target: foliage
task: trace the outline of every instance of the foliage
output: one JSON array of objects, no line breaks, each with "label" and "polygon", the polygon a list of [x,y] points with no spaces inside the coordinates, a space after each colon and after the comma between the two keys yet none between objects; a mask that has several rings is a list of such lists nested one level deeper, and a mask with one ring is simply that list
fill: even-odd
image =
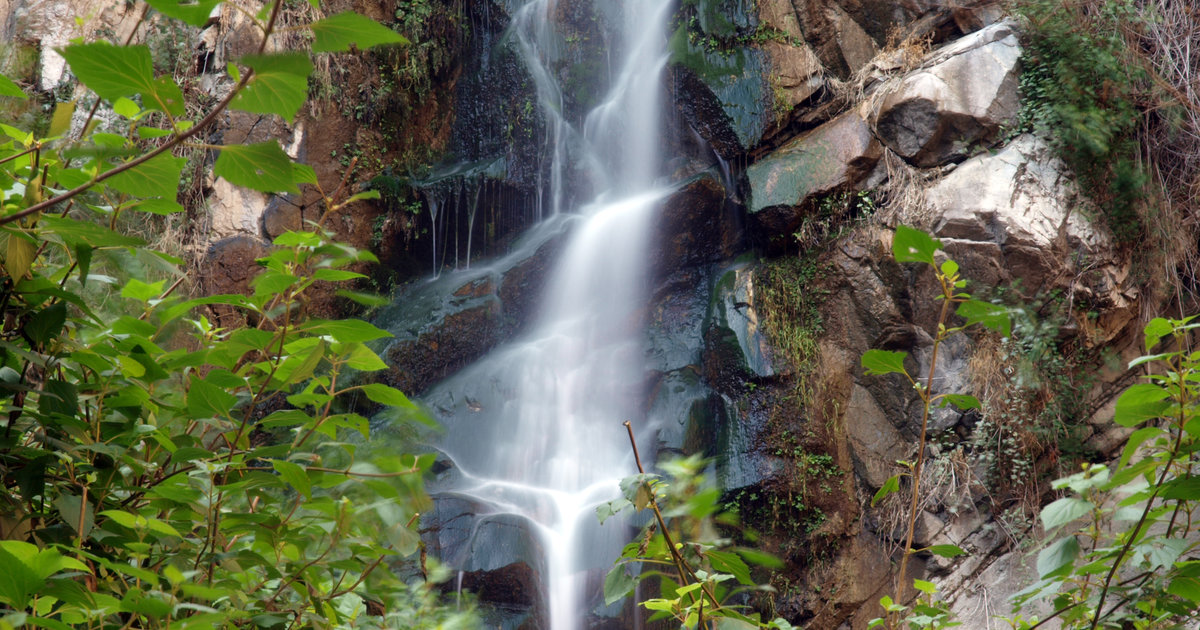
[{"label": "foliage", "polygon": [[[392,569],[407,557],[413,566],[420,541],[413,528],[426,499],[420,484],[429,456],[364,454],[370,423],[349,404],[361,396],[403,422],[424,419],[401,392],[382,384],[362,384],[352,376],[386,367],[364,343],[388,334],[365,322],[309,319],[305,314],[306,293],[319,281],[339,282],[362,277],[344,268],[372,255],[330,241],[322,226],[328,216],[365,194],[322,193],[326,213],[306,231],[283,233],[261,264],[251,294],[185,299],[175,293],[185,280],[176,259],[150,251],[139,239],[110,230],[122,214],[177,213],[176,190],[187,149],[216,150],[215,172],[231,182],[266,192],[296,191],[300,185],[318,185],[311,168],[293,163],[276,143],[189,147],[228,108],[292,118],[303,104],[310,64],[301,52],[266,52],[282,3],[276,0],[257,17],[264,36],[258,51],[229,68],[237,86],[199,120],[190,120],[179,87],[167,76],[156,76],[154,55],[148,47],[77,42],[62,50],[76,78],[128,124],[124,135],[100,131],[90,115],[82,126],[71,126],[68,102],[43,134],[0,124],[0,305],[5,323],[0,338],[0,402],[4,416],[0,445],[0,628],[319,627],[464,627],[470,617],[440,609],[428,581],[402,582]],[[323,50],[402,41],[401,37],[358,16],[336,15],[310,25]],[[216,0],[188,6],[157,0],[150,4],[174,18],[203,23]],[[225,330],[201,310],[242,312],[252,325]]]},{"label": "foliage", "polygon": [[[892,477],[877,491],[872,500],[873,504],[900,490],[902,478],[906,476],[911,480],[911,487],[906,539],[903,549],[896,584],[896,597],[883,600],[885,616],[871,623],[893,629],[906,624],[912,627],[945,627],[955,624],[945,618],[946,607],[933,599],[935,589],[917,583],[917,589],[924,595],[910,608],[900,604],[902,591],[906,586],[908,559],[915,553],[926,552],[945,557],[954,557],[965,552],[953,545],[936,545],[922,549],[913,549],[913,542],[921,497],[922,470],[924,466],[930,413],[934,404],[944,407],[950,405],[965,411],[980,408],[980,402],[973,396],[956,393],[934,393],[932,389],[940,347],[949,337],[975,325],[987,327],[1007,336],[1011,333],[1011,321],[1008,308],[975,299],[962,290],[968,282],[959,275],[959,265],[952,260],[945,259],[939,264],[935,257],[943,244],[926,233],[902,225],[897,227],[893,239],[893,256],[897,262],[915,262],[929,265],[942,293],[935,298],[942,303],[933,342],[928,373],[924,381],[919,381],[910,374],[904,364],[907,352],[870,349],[860,359],[866,375],[901,374],[916,391],[922,402],[922,421],[915,462],[900,462],[909,471]],[[951,305],[956,305],[955,313],[965,322],[958,326],[948,326]]]},{"label": "foliage", "polygon": [[1023,100],[1022,125],[1043,132],[1054,141],[1060,156],[1069,164],[1102,208],[1106,221],[1120,243],[1135,244],[1143,235],[1145,229],[1136,210],[1148,178],[1138,162],[1138,143],[1134,135],[1140,118],[1139,101],[1148,91],[1148,76],[1133,59],[1124,35],[1144,20],[1132,0],[1018,0],[1015,7],[1028,23],[1021,83]]},{"label": "foliage", "polygon": [[751,548],[735,547],[718,532],[718,525],[732,525],[737,519],[721,511],[720,491],[708,483],[702,472],[706,464],[698,455],[660,463],[664,475],[643,472],[630,425],[626,422],[631,442],[641,473],[624,479],[620,484],[624,497],[599,506],[596,512],[601,522],[627,510],[650,510],[653,516],[638,538],[626,546],[605,579],[604,590],[606,602],[611,604],[631,596],[640,582],[659,583],[659,596],[641,601],[641,605],[654,613],[649,620],[672,619],[683,628],[757,628],[789,630],[793,627],[781,617],[765,623],[736,602],[739,595],[764,588],[755,583],[749,565],[754,564],[775,568],[781,566],[778,560]]},{"label": "foliage", "polygon": [[[1200,357],[1188,349],[1191,335],[1200,325],[1195,316],[1177,320],[1156,318],[1145,326],[1145,352],[1160,351],[1130,361],[1130,369],[1145,365],[1150,371],[1145,382],[1130,386],[1117,400],[1114,422],[1133,430],[1116,467],[1087,463],[1079,473],[1057,480],[1053,486],[1066,494],[1041,510],[1041,525],[1057,537],[1037,555],[1039,580],[1015,597],[1018,608],[1037,598],[1049,599],[1054,609],[1047,619],[1057,619],[1064,628],[1128,628],[1181,627],[1200,618],[1200,561],[1194,559],[1198,543],[1190,538],[1200,489],[1195,476],[1195,454],[1200,436],[1200,416],[1195,403],[1200,397]],[[1031,628],[1042,624],[1019,617],[1011,621],[1016,628]]]}]

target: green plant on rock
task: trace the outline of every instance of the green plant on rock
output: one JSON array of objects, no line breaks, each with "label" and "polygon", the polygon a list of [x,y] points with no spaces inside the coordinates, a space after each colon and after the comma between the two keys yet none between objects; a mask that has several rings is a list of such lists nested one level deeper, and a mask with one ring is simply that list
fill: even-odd
[{"label": "green plant on rock", "polygon": [[[156,74],[149,47],[72,43],[61,51],[77,79],[127,124],[125,135],[100,131],[91,120],[72,132],[73,102],[60,103],[45,134],[0,123],[0,407],[0,628],[466,627],[471,617],[441,608],[428,580],[401,581],[392,569],[402,562],[434,579],[439,573],[419,560],[415,519],[427,502],[420,479],[431,458],[367,452],[368,419],[352,411],[352,398],[364,397],[404,423],[424,418],[399,390],[352,377],[387,367],[365,343],[388,334],[366,322],[311,319],[304,313],[308,294],[317,281],[342,282],[363,277],[345,268],[373,256],[331,241],[322,224],[357,197],[342,189],[325,195],[321,221],[277,238],[248,294],[185,299],[177,291],[186,279],[177,259],[150,251],[140,239],[113,230],[119,216],[178,212],[177,188],[186,150],[216,150],[215,173],[233,183],[265,192],[297,192],[299,184],[317,185],[312,169],[292,162],[275,141],[251,145],[189,146],[228,108],[292,119],[303,104],[311,65],[306,52],[266,52],[283,0],[275,0],[257,18],[264,37],[258,50],[229,67],[236,84],[230,95],[193,121],[177,84]],[[309,24],[316,52],[402,42],[401,37],[361,16],[341,13]],[[155,10],[194,26],[203,26],[218,0],[189,4],[150,0]],[[226,329],[209,316],[218,311],[242,313],[251,325]],[[24,98],[18,85],[0,76],[0,95]]]},{"label": "green plant on rock", "polygon": [[736,518],[721,512],[721,492],[706,481],[702,473],[706,463],[698,456],[670,460],[659,465],[665,475],[646,473],[642,466],[630,423],[625,422],[640,473],[620,481],[623,498],[599,506],[596,513],[602,522],[626,510],[650,510],[652,518],[637,539],[626,546],[605,579],[604,592],[606,603],[612,604],[632,596],[639,582],[658,583],[659,596],[643,600],[640,605],[654,613],[649,620],[670,619],[687,629],[744,628],[789,630],[793,627],[782,617],[766,622],[734,601],[739,594],[766,589],[753,580],[750,563],[779,569],[782,565],[777,559],[754,549],[735,546],[719,532],[718,525],[732,525]]},{"label": "green plant on rock", "polygon": [[[874,349],[864,353],[861,362],[867,375],[900,374],[910,383],[922,401],[922,418],[915,462],[900,462],[908,471],[889,478],[873,497],[873,504],[900,490],[902,477],[910,480],[908,520],[895,587],[896,596],[883,599],[884,616],[871,622],[871,627],[884,626],[892,630],[907,625],[914,628],[958,625],[946,616],[948,609],[934,598],[936,591],[931,584],[916,582],[916,588],[922,594],[911,607],[903,605],[903,594],[907,586],[907,570],[910,557],[921,552],[952,558],[966,553],[956,545],[942,544],[916,550],[913,545],[922,490],[920,483],[924,466],[930,414],[935,404],[941,407],[951,405],[963,411],[980,408],[980,403],[975,397],[965,394],[933,391],[938,355],[942,344],[950,337],[976,325],[990,328],[1006,336],[1011,332],[1011,319],[1005,307],[974,299],[963,290],[968,282],[959,275],[959,265],[946,258],[939,265],[935,255],[942,247],[941,242],[925,233],[902,225],[896,228],[893,240],[893,256],[896,261],[923,263],[932,270],[941,294],[935,297],[941,304],[930,356],[928,373],[923,381],[912,376],[904,366],[906,352]],[[957,326],[950,325],[951,307],[964,323]]]},{"label": "green plant on rock", "polygon": [[1055,481],[1054,487],[1067,494],[1041,509],[1041,526],[1057,537],[1037,555],[1038,580],[1013,600],[1018,609],[1036,599],[1049,599],[1054,611],[1040,621],[1019,616],[1010,621],[1015,628],[1032,629],[1053,620],[1070,629],[1192,627],[1200,618],[1200,545],[1194,538],[1194,521],[1200,496],[1200,478],[1196,478],[1196,453],[1200,443],[1200,356],[1189,348],[1192,335],[1200,326],[1195,316],[1176,320],[1156,318],[1145,326],[1144,344],[1147,354],[1130,362],[1130,369],[1145,366],[1150,372],[1144,382],[1131,386],[1117,399],[1114,422],[1134,430],[1115,469],[1101,464],[1085,464],[1080,472]]},{"label": "green plant on rock", "polygon": [[1139,100],[1148,98],[1149,79],[1124,37],[1146,19],[1131,0],[1017,0],[1014,8],[1027,19],[1027,40],[1022,61],[1021,89],[1023,98],[1021,126],[1044,132],[1099,205],[1108,225],[1119,242],[1132,245],[1144,235],[1144,226],[1137,210],[1148,178],[1140,163],[1140,150],[1135,134],[1140,119]]}]

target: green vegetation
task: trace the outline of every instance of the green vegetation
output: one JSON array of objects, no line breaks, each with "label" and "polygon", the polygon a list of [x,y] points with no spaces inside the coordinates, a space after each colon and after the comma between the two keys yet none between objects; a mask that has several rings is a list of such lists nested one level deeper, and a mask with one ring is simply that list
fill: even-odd
[{"label": "green vegetation", "polygon": [[[374,257],[330,240],[323,225],[350,202],[377,194],[321,191],[311,168],[291,161],[277,143],[194,145],[226,110],[239,110],[292,120],[304,103],[312,65],[306,52],[266,52],[284,2],[276,0],[256,18],[263,37],[257,51],[229,67],[236,86],[223,100],[197,116],[151,47],[75,42],[62,50],[74,75],[121,122],[118,134],[89,120],[79,129],[68,124],[75,102],[58,103],[46,129],[23,129],[19,120],[0,124],[0,364],[0,567],[0,628],[275,628],[468,627],[472,616],[440,608],[432,582],[445,576],[424,561],[415,525],[428,500],[420,482],[432,459],[368,447],[369,421],[355,411],[368,404],[400,423],[428,422],[400,391],[356,376],[387,368],[366,343],[388,334],[364,321],[311,319],[304,312],[313,283],[362,279],[345,267]],[[189,152],[215,152],[214,173],[234,184],[265,192],[297,192],[301,185],[316,186],[324,202],[321,220],[277,238],[249,294],[186,299],[180,295],[187,279],[179,259],[150,250],[141,239],[112,230],[123,218],[179,213],[178,187]],[[317,52],[402,43],[404,38],[360,15],[337,14],[306,25]],[[200,27],[219,0],[190,5],[150,0],[167,17]],[[221,314],[239,312],[251,324],[234,330],[220,326]],[[2,98],[27,99],[16,83],[2,79]],[[344,296],[370,304],[375,298],[343,290]],[[417,579],[401,580],[394,569],[402,566]]]},{"label": "green vegetation", "polygon": [[1144,99],[1148,99],[1149,77],[1127,43],[1126,36],[1147,18],[1130,0],[1104,0],[1097,2],[1078,0],[1018,0],[1015,8],[1027,19],[1028,28],[1021,80],[1023,103],[1021,126],[1044,132],[1054,142],[1059,154],[1079,176],[1083,189],[1089,191],[1117,240],[1126,245],[1136,244],[1146,233],[1138,208],[1149,178],[1139,162],[1140,145],[1136,135]]},{"label": "green vegetation", "polygon": [[[1054,487],[1065,494],[1040,511],[1041,525],[1054,540],[1037,555],[1038,580],[1016,596],[1018,607],[1038,598],[1050,601],[1054,611],[1045,619],[1056,619],[1070,629],[1180,627],[1195,624],[1200,614],[1200,561],[1195,560],[1192,519],[1200,491],[1194,472],[1200,422],[1195,403],[1200,397],[1200,366],[1188,340],[1199,326],[1195,316],[1177,320],[1156,318],[1145,326],[1144,347],[1150,354],[1130,361],[1130,368],[1147,367],[1145,382],[1130,386],[1117,400],[1114,422],[1134,430],[1115,469],[1101,464],[1085,464],[1080,472],[1055,481]],[[1010,622],[1014,628],[1029,629],[1042,624],[1019,615]]]},{"label": "green vegetation", "polygon": [[[893,596],[881,600],[885,616],[871,622],[871,627],[883,626],[891,630],[905,626],[916,628],[958,625],[949,619],[948,606],[934,598],[937,589],[933,584],[919,580],[913,583],[922,595],[909,607],[902,604],[907,586],[907,568],[911,556],[922,552],[952,558],[966,553],[956,545],[939,545],[918,549],[913,546],[918,513],[922,498],[922,486],[930,412],[935,404],[941,407],[952,405],[961,410],[980,409],[981,403],[973,395],[932,391],[939,350],[948,338],[976,325],[987,327],[1007,336],[1011,333],[1011,321],[1008,308],[975,299],[962,290],[968,282],[959,275],[959,265],[948,259],[936,263],[935,253],[942,248],[941,242],[922,232],[898,225],[893,240],[893,254],[896,261],[922,263],[932,268],[941,293],[937,298],[941,304],[928,372],[923,382],[913,377],[903,365],[908,354],[902,351],[868,350],[860,359],[866,375],[901,374],[919,395],[922,405],[922,418],[915,462],[900,462],[907,470],[888,479],[872,498],[872,505],[900,490],[902,478],[909,479],[909,503],[905,538]],[[959,326],[949,326],[952,305],[964,323]]]},{"label": "green vegetation", "polygon": [[630,597],[641,582],[658,586],[659,596],[640,601],[641,605],[654,613],[649,620],[670,619],[684,628],[753,628],[790,630],[794,627],[781,617],[765,622],[738,603],[740,594],[768,589],[754,581],[750,564],[779,569],[779,560],[752,548],[735,546],[717,529],[737,526],[736,516],[721,510],[720,491],[709,483],[702,473],[707,463],[697,456],[658,463],[664,475],[644,473],[631,430],[626,422],[640,474],[623,479],[620,486],[625,497],[602,505],[596,510],[601,522],[626,510],[649,510],[653,517],[636,540],[627,545],[605,579],[604,594],[608,605]]}]

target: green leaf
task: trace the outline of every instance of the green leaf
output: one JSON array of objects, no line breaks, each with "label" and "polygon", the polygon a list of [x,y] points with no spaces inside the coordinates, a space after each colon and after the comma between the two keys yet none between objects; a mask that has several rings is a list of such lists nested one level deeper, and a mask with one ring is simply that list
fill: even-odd
[{"label": "green leaf", "polygon": [[361,371],[377,371],[387,369],[388,366],[381,360],[375,352],[360,343],[351,344],[350,350],[345,359],[346,365],[354,369]]},{"label": "green leaf", "polygon": [[147,4],[164,15],[179,19],[194,27],[201,28],[206,27],[213,9],[224,0],[147,0]]},{"label": "green leaf", "polygon": [[272,460],[272,466],[286,482],[298,491],[307,499],[311,499],[312,484],[305,469],[295,463],[283,460]]},{"label": "green leaf", "polygon": [[409,40],[365,16],[351,12],[345,12],[314,22],[310,27],[314,35],[313,52],[342,52],[350,50],[352,45],[362,50],[378,45],[393,44],[407,44]]},{"label": "green leaf", "polygon": [[783,561],[772,555],[753,548],[739,547],[734,550],[744,558],[747,562],[774,570],[778,570],[783,569],[785,565]]},{"label": "green leaf", "polygon": [[918,590],[926,594],[931,595],[935,594],[937,591],[936,585],[927,581],[918,579],[914,579],[914,587]]},{"label": "green leaf", "polygon": [[7,228],[0,231],[0,239],[3,243],[3,262],[5,270],[14,281],[23,277],[29,270],[35,258],[37,247],[32,239],[22,230]]},{"label": "green leaf", "polygon": [[61,51],[76,77],[90,89],[102,98],[111,101],[135,94],[152,94],[156,90],[150,49],[145,46],[115,46],[103,42],[67,46]]},{"label": "green leaf", "polygon": [[62,330],[65,323],[67,314],[66,305],[60,301],[36,313],[27,321],[24,327],[26,333],[34,343],[40,346],[45,345],[58,336]]},{"label": "green leaf", "polygon": [[377,339],[391,337],[391,333],[381,329],[368,322],[357,319],[333,320],[321,320],[313,319],[300,326],[298,330],[314,335],[331,337],[335,341],[341,343],[366,342]]},{"label": "green leaf", "polygon": [[137,166],[113,176],[104,182],[109,186],[121,192],[137,197],[161,197],[174,199],[180,182],[182,170],[187,159],[173,157],[167,151]]},{"label": "green leaf", "polygon": [[131,278],[121,290],[120,295],[125,298],[145,302],[156,298],[163,293],[163,288],[166,281],[162,280],[152,284],[141,281],[136,278]]},{"label": "green leaf", "polygon": [[220,418],[227,417],[237,400],[235,396],[218,387],[198,378],[193,376],[187,392],[186,400],[187,410],[190,417],[199,419],[213,417]]},{"label": "green leaf", "polygon": [[1167,591],[1171,594],[1191,602],[1198,607],[1200,607],[1200,580],[1196,577],[1178,577],[1171,580],[1168,586]]},{"label": "green leaf", "polygon": [[306,53],[282,53],[270,55],[252,55],[242,58],[241,62],[254,70],[254,74],[246,86],[231,103],[232,108],[255,113],[278,115],[291,123],[306,99],[308,90],[307,79],[313,67]]},{"label": "green leaf", "polygon": [[1171,480],[1163,485],[1161,496],[1166,499],[1170,500],[1193,501],[1200,499],[1200,477],[1193,476]]},{"label": "green leaf", "polygon": [[979,400],[975,397],[970,395],[954,394],[945,394],[941,396],[942,406],[948,403],[963,411],[975,409],[980,409],[982,406]]},{"label": "green leaf", "polygon": [[955,312],[966,320],[966,325],[979,324],[996,331],[1006,337],[1011,335],[1011,319],[1009,309],[1003,306],[979,300],[968,300],[961,303]]},{"label": "green leaf", "polygon": [[93,508],[90,503],[84,503],[79,496],[63,493],[58,496],[53,502],[63,519],[79,537],[86,539],[94,524]]},{"label": "green leaf", "polygon": [[291,160],[275,140],[251,145],[227,145],[223,146],[214,166],[214,174],[225,179],[231,183],[263,192],[282,192],[299,193],[292,176]]},{"label": "green leaf", "polygon": [[296,184],[303,184],[301,183],[317,185],[318,181],[315,171],[311,166],[305,164],[293,163],[293,178]]},{"label": "green leaf", "polygon": [[954,558],[959,556],[966,555],[966,551],[955,545],[951,544],[942,544],[929,546],[925,550],[935,555],[946,558]]},{"label": "green leaf", "polygon": [[112,104],[113,112],[123,117],[131,120],[137,117],[142,110],[135,102],[126,97],[122,97],[115,100]]},{"label": "green leaf", "polygon": [[1166,400],[1170,395],[1168,391],[1156,385],[1146,383],[1134,384],[1126,389],[1118,399],[1115,408],[1114,421],[1124,427],[1132,427],[1146,420],[1159,417],[1164,414],[1171,405],[1171,401]]},{"label": "green leaf", "polygon": [[1075,536],[1069,536],[1055,542],[1039,553],[1037,560],[1037,569],[1039,577],[1043,578],[1068,573],[1080,551],[1078,540]]},{"label": "green leaf", "polygon": [[626,566],[623,564],[618,564],[609,571],[604,582],[604,595],[606,605],[611,605],[628,597],[633,591],[637,583],[635,579],[626,573]]},{"label": "green leaf", "polygon": [[414,404],[399,390],[384,384],[374,383],[361,386],[368,399],[377,403],[394,407],[415,408]]},{"label": "green leaf", "polygon": [[313,274],[313,278],[316,280],[334,282],[340,282],[362,278],[366,278],[366,275],[346,270],[322,268],[316,270]]},{"label": "green leaf", "polygon": [[163,76],[156,80],[151,91],[145,95],[143,99],[146,109],[167,112],[173,117],[183,116],[186,112],[186,104],[181,89],[171,76]]},{"label": "green leaf", "polygon": [[1090,513],[1096,507],[1089,501],[1075,497],[1064,497],[1053,502],[1042,509],[1040,516],[1044,529],[1048,531],[1071,522]]},{"label": "green leaf", "polygon": [[0,602],[6,602],[15,610],[23,610],[27,607],[30,597],[43,587],[47,578],[55,573],[68,568],[87,571],[87,567],[77,560],[65,557],[56,550],[48,549],[39,550],[35,545],[21,541],[9,540],[0,540],[0,582]]},{"label": "green leaf", "polygon": [[866,370],[866,375],[882,375],[890,373],[906,373],[903,362],[908,353],[900,351],[889,351],[874,349],[865,352],[861,359],[861,364]]},{"label": "green leaf", "polygon": [[11,97],[22,99],[28,99],[27,95],[12,81],[3,75],[0,75],[0,96]]},{"label": "green leaf", "polygon": [[1144,341],[1145,349],[1148,353],[1152,348],[1158,344],[1162,337],[1173,334],[1174,328],[1169,320],[1162,318],[1154,318],[1148,322],[1144,328]]},{"label": "green leaf", "polygon": [[355,303],[369,307],[374,307],[385,306],[391,303],[389,299],[375,294],[346,290],[337,290],[336,295],[349,299]]},{"label": "green leaf", "polygon": [[65,135],[70,129],[72,117],[76,108],[76,101],[57,102],[52,115],[50,124],[46,134],[49,137],[57,137]]},{"label": "green leaf", "polygon": [[120,234],[103,226],[90,222],[55,216],[45,216],[40,219],[40,224],[46,231],[50,231],[62,238],[67,243],[72,245],[82,243],[95,247],[136,247],[146,244],[140,239]]},{"label": "green leaf", "polygon": [[877,503],[891,494],[899,491],[900,487],[899,483],[901,475],[897,474],[887,479],[880,489],[876,492],[871,501],[871,506],[874,507]]},{"label": "green leaf", "polygon": [[1128,463],[1144,442],[1150,439],[1164,435],[1165,431],[1158,427],[1149,426],[1136,430],[1127,440],[1118,464],[1118,469],[1123,469]]},{"label": "green leaf", "polygon": [[736,580],[741,584],[751,586],[755,584],[751,577],[749,568],[743,560],[736,553],[715,550],[711,550],[703,553],[712,562],[712,568],[716,571],[733,575]]},{"label": "green leaf", "polygon": [[935,266],[934,254],[937,250],[942,249],[942,244],[939,240],[932,238],[929,234],[903,225],[898,225],[893,240],[893,254],[896,262],[923,262]]}]

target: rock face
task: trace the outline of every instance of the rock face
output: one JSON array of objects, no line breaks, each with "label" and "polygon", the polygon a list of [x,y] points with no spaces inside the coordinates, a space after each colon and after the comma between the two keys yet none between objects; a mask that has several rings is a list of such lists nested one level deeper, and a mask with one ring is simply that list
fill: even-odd
[{"label": "rock face", "polygon": [[[1104,305],[1108,309],[1129,309],[1137,295],[1124,286],[1128,275],[1128,261],[1119,259],[1109,235],[1086,219],[1087,201],[1079,197],[1061,162],[1053,157],[1048,146],[1036,137],[1025,135],[1016,139],[995,154],[977,156],[962,164],[928,191],[928,199],[936,219],[934,233],[945,240],[948,253],[960,260],[971,277],[989,286],[1013,285],[1029,295],[1068,285],[1086,301]],[[1071,267],[1063,261],[1088,260],[1087,268],[1076,275],[1065,275]]]},{"label": "rock face", "polygon": [[851,186],[868,174],[882,155],[882,147],[858,110],[852,110],[791,141],[747,169],[746,176],[749,183],[748,208],[757,229],[764,233],[788,233],[800,226],[805,203],[822,194]]},{"label": "rock face", "polygon": [[891,149],[916,166],[931,167],[964,157],[972,152],[976,143],[990,141],[1002,125],[1012,121],[1017,113],[1017,65],[1021,50],[1011,23],[1000,23],[964,37],[936,52],[920,70],[905,77],[896,88],[885,95],[874,123],[877,135]]}]

